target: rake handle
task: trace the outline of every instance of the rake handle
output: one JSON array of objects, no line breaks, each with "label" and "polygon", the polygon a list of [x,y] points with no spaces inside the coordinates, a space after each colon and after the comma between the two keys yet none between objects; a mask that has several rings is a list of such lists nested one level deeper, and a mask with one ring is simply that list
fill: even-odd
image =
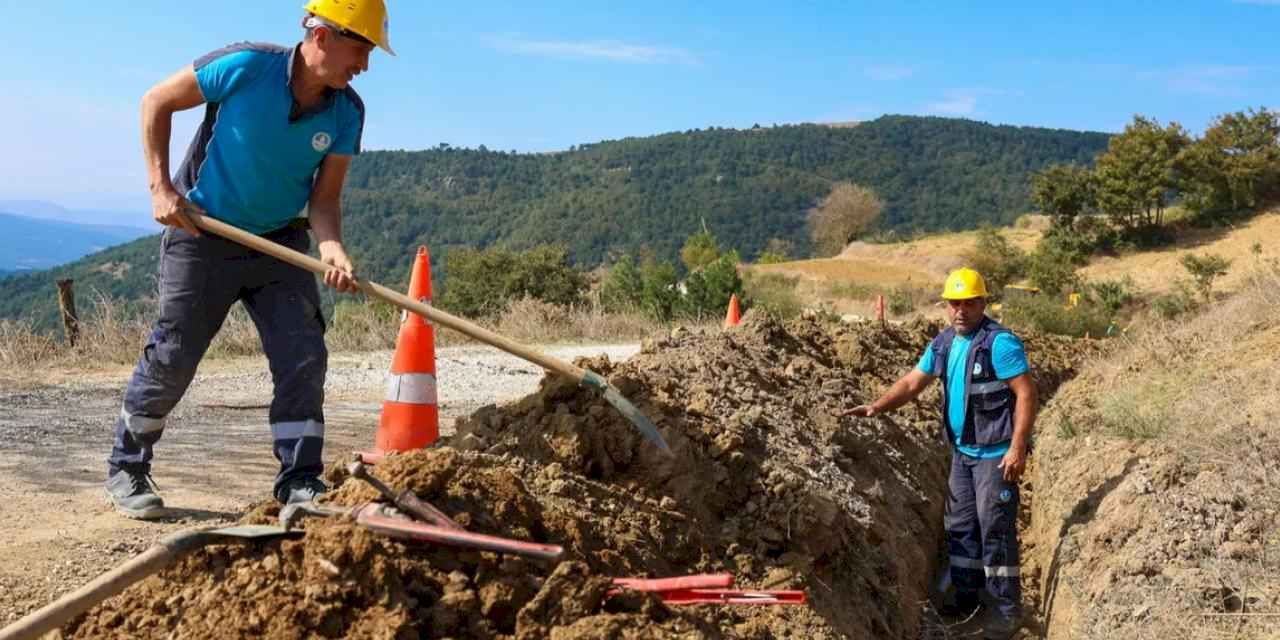
[{"label": "rake handle", "polygon": [[[436,324],[446,327],[574,380],[580,384],[590,383],[585,369],[535,350],[463,319],[420,302],[401,293],[374,282],[353,277],[357,286],[366,294],[417,314]],[[317,259],[205,215],[187,211],[187,215],[197,227],[213,233],[316,274],[324,274],[333,267]]]}]

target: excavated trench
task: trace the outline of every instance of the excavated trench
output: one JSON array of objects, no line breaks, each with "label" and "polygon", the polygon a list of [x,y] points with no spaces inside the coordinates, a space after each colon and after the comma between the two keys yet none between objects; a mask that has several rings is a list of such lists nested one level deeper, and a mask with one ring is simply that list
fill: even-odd
[{"label": "excavated trench", "polygon": [[[409,488],[473,531],[563,545],[565,559],[551,564],[490,553],[451,550],[378,536],[339,520],[309,522],[303,539],[208,547],[96,608],[63,630],[68,637],[375,638],[917,638],[928,634],[922,614],[940,540],[948,454],[936,437],[936,390],[891,415],[868,420],[836,419],[837,411],[868,401],[914,364],[938,327],[927,323],[832,325],[806,319],[784,324],[750,313],[741,326],[721,333],[681,332],[646,342],[641,352],[622,364],[596,358],[579,363],[607,377],[657,423],[675,454],[663,457],[595,393],[549,376],[536,393],[510,405],[480,409],[439,446],[386,459],[375,473],[396,488]],[[612,576],[656,576],[732,572],[739,587],[805,590],[807,606],[667,606],[651,595],[606,596]],[[1045,396],[1073,374],[1081,345],[1065,339],[1025,336],[1036,380]],[[329,470],[331,504],[353,505],[379,497],[368,485],[347,479],[337,463]],[[261,504],[245,518],[249,522],[273,522],[275,505]]]}]

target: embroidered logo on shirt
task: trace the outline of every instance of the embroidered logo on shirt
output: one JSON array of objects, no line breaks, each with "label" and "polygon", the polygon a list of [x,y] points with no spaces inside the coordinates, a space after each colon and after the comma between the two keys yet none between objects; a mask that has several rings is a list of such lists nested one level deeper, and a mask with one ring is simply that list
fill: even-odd
[{"label": "embroidered logo on shirt", "polygon": [[972,373],[973,376],[980,376],[983,372],[983,368],[979,362],[975,362]]},{"label": "embroidered logo on shirt", "polygon": [[312,146],[315,151],[320,152],[326,151],[330,146],[332,142],[331,136],[325,132],[317,132],[312,139]]}]

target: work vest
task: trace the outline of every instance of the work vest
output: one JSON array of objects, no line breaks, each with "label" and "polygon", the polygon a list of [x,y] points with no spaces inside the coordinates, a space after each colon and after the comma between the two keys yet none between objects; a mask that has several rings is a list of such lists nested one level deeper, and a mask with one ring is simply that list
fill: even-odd
[{"label": "work vest", "polygon": [[949,327],[933,339],[930,348],[933,353],[933,376],[940,378],[943,384],[941,425],[943,440],[952,444],[955,440],[948,423],[950,395],[949,390],[951,384],[964,384],[966,405],[965,422],[961,431],[960,444],[968,446],[988,446],[1010,441],[1013,435],[1013,420],[1016,398],[1006,382],[998,379],[992,361],[992,349],[996,335],[1010,331],[985,315],[972,337],[965,365],[963,381],[947,380],[947,364],[953,340],[956,334],[954,327]]}]

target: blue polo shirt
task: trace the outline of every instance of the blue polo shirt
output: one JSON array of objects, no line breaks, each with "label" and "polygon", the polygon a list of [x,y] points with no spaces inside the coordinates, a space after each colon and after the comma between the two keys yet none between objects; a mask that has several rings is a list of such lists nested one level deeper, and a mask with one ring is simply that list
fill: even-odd
[{"label": "blue polo shirt", "polygon": [[304,111],[299,108],[290,89],[294,59],[299,49],[269,44],[241,43],[210,53],[194,62],[196,79],[207,104],[204,119],[175,178],[175,185],[185,197],[214,217],[259,235],[283,227],[302,212],[309,200],[318,166],[327,154],[353,155],[359,152],[364,118],[364,104],[352,88],[329,92],[320,104]]},{"label": "blue polo shirt", "polygon": [[[1003,456],[1010,447],[1010,441],[987,446],[976,446],[962,445],[960,441],[967,410],[965,399],[965,384],[950,384],[946,390],[949,395],[947,420],[958,451],[973,458],[991,458]],[[1012,332],[1002,332],[995,337],[992,344],[992,363],[997,379],[1007,380],[1027,372],[1029,367],[1023,344]],[[957,333],[953,339],[947,362],[947,380],[965,380],[964,369],[972,339]],[[934,356],[932,349],[926,348],[916,368],[927,374],[933,372]]]}]

